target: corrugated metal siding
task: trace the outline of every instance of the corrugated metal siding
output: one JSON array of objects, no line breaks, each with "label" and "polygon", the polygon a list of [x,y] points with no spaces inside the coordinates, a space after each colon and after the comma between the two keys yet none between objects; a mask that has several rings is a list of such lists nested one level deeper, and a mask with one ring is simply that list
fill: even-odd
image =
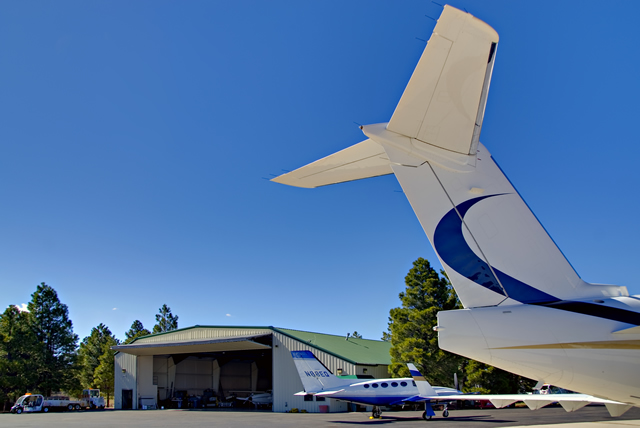
[{"label": "corrugated metal siding", "polygon": [[337,373],[337,369],[342,369],[343,373],[356,374],[354,365],[282,334],[274,331],[273,338],[273,412],[287,412],[293,408],[304,409],[310,412],[319,412],[319,405],[328,405],[330,412],[340,412],[347,411],[347,403],[329,399],[323,402],[311,401],[304,401],[304,396],[295,396],[294,394],[304,390],[292,357],[290,351],[301,350],[309,350],[333,373]]},{"label": "corrugated metal siding", "polygon": [[[114,409],[122,409],[122,390],[133,389],[133,408],[137,409],[137,384],[136,380],[137,376],[137,356],[123,353],[119,353],[115,355],[114,368]],[[123,373],[123,369],[127,371]]]},{"label": "corrugated metal siding", "polygon": [[147,337],[136,340],[134,344],[153,343],[171,343],[202,339],[209,339],[252,335],[269,334],[273,331],[269,329],[253,328],[215,328],[197,327],[195,328],[190,328]]},{"label": "corrugated metal siding", "polygon": [[[383,365],[372,366],[366,365],[357,365],[357,372],[352,374],[360,375],[364,374],[373,376],[375,378],[389,378],[391,377],[388,371],[389,366]],[[366,368],[366,374],[364,371]]]}]

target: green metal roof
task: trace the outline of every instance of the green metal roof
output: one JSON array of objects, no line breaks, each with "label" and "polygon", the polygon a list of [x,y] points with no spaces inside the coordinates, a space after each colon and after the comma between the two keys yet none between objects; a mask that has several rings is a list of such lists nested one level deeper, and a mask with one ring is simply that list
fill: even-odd
[{"label": "green metal roof", "polygon": [[[148,335],[143,337],[147,338],[152,336],[156,336],[197,328],[204,328],[267,329],[276,331],[325,352],[347,361],[353,364],[364,365],[391,365],[390,351],[391,343],[385,341],[365,339],[359,339],[351,337],[347,340],[345,336],[341,336],[288,329],[269,326],[216,326],[196,325],[167,332]],[[133,341],[133,343],[142,338],[140,337]]]},{"label": "green metal roof", "polygon": [[273,328],[274,330],[305,343],[318,349],[355,364],[366,365],[391,365],[390,351],[391,343],[385,341],[365,339],[358,339],[350,337],[347,340],[345,336],[341,336],[309,332],[279,328]]}]

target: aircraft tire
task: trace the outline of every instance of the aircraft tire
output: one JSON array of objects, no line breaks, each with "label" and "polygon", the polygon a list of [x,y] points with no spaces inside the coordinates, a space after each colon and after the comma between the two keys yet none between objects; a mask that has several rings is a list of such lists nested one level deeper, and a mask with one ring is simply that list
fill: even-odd
[{"label": "aircraft tire", "polygon": [[449,417],[449,412],[448,410],[444,410],[442,416],[446,418]]},{"label": "aircraft tire", "polygon": [[426,410],[425,412],[423,412],[422,417],[424,420],[428,420],[427,421],[432,419],[432,416],[428,416]]}]

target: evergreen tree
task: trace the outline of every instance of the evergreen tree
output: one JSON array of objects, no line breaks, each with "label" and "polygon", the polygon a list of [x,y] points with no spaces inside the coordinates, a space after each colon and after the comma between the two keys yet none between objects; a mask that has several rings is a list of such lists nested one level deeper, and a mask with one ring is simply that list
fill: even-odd
[{"label": "evergreen tree", "polygon": [[389,323],[389,332],[391,336],[391,360],[390,373],[395,377],[410,376],[405,363],[412,362],[418,366],[427,380],[437,385],[453,385],[453,374],[459,371],[465,358],[438,349],[437,334],[433,329],[437,324],[437,313],[442,310],[449,310],[459,308],[460,304],[448,280],[442,271],[442,277],[433,269],[428,261],[422,258],[418,258],[405,278],[406,290],[399,295],[403,306],[390,310]]},{"label": "evergreen tree", "polygon": [[32,298],[27,307],[32,316],[32,322],[33,330],[41,345],[37,357],[39,365],[37,372],[37,384],[40,391],[44,395],[50,395],[54,391],[71,388],[74,384],[75,372],[74,367],[78,337],[73,332],[73,325],[69,318],[67,305],[61,303],[55,290],[42,282],[31,296]]},{"label": "evergreen tree", "polygon": [[465,392],[478,392],[484,394],[510,394],[531,392],[536,382],[527,378],[472,360],[469,360],[466,370]]},{"label": "evergreen tree", "polygon": [[125,333],[126,338],[123,344],[127,344],[132,342],[139,337],[151,334],[151,332],[144,327],[141,321],[135,320],[132,324],[130,329]]},{"label": "evergreen tree", "polygon": [[115,367],[114,360],[116,351],[111,349],[111,347],[117,345],[118,341],[112,336],[108,336],[105,342],[104,353],[99,358],[99,363],[94,372],[93,377],[93,385],[101,390],[101,394],[106,395],[107,399],[106,407],[110,407],[110,396],[113,395],[114,387],[114,373]]},{"label": "evergreen tree", "polygon": [[91,334],[83,339],[78,353],[80,366],[80,380],[83,388],[91,388],[95,386],[94,375],[95,370],[100,364],[100,360],[101,356],[110,350],[110,346],[117,344],[117,341],[107,326],[102,323],[95,327],[91,330]]},{"label": "evergreen tree", "polygon": [[155,316],[157,324],[153,328],[153,333],[159,333],[174,330],[178,328],[178,316],[172,315],[171,310],[166,304],[162,304],[164,305],[159,309],[159,313]]},{"label": "evergreen tree", "polygon": [[27,311],[22,312],[11,304],[0,317],[0,402],[5,410],[21,395],[27,391],[36,391],[38,363],[37,359],[40,349],[40,345],[32,328],[32,315]]}]

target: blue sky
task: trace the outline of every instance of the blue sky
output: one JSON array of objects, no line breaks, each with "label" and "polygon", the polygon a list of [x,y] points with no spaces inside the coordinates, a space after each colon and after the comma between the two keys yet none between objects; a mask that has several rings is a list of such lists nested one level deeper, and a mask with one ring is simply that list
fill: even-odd
[{"label": "blue sky", "polygon": [[[279,185],[266,180],[365,139],[356,125],[388,121],[418,59],[435,24],[441,7],[428,1],[153,1],[100,1],[7,1],[0,3],[0,306],[26,303],[41,281],[53,286],[68,308],[80,339],[102,321],[120,338],[136,318],[150,329],[160,305],[168,303],[182,328],[193,325],[267,325],[337,334],[358,331],[366,338],[379,339],[414,259],[421,256],[440,264],[393,175],[310,191]],[[450,4],[468,11],[493,26],[501,36],[481,138],[581,276],[590,282],[626,285],[632,294],[640,293],[634,273],[640,237],[637,200],[640,102],[639,2],[457,1]]]}]

